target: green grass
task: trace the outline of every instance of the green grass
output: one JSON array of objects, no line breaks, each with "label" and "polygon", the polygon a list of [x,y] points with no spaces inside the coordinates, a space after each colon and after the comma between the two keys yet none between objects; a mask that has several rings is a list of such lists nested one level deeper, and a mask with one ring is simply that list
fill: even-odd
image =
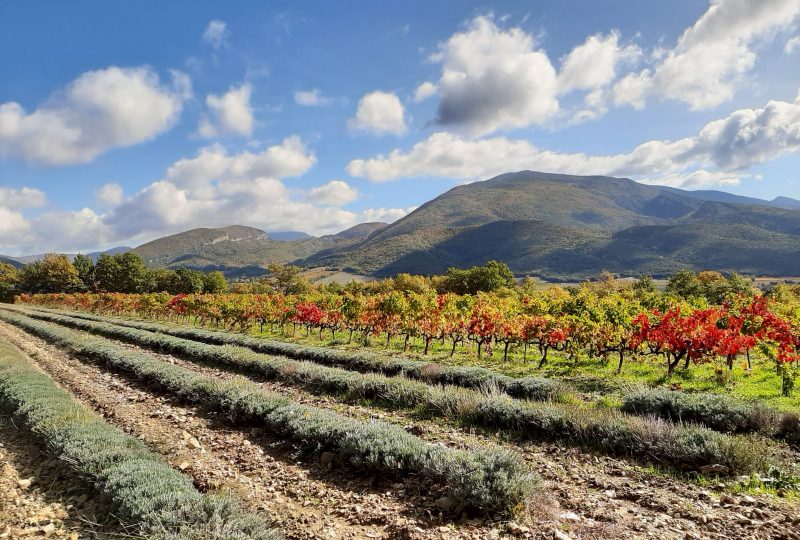
[{"label": "green grass", "polygon": [[[651,387],[668,387],[688,392],[702,392],[726,394],[748,401],[758,401],[782,411],[800,412],[800,390],[788,398],[781,395],[781,378],[776,372],[774,362],[754,354],[752,358],[752,372],[747,372],[744,358],[739,359],[731,373],[720,359],[720,363],[692,364],[688,370],[679,367],[671,377],[666,377],[666,366],[656,357],[625,358],[621,374],[616,374],[617,358],[612,355],[609,359],[581,357],[577,363],[558,352],[550,351],[546,364],[541,368],[536,367],[539,359],[535,348],[529,348],[528,361],[524,363],[521,347],[511,352],[507,361],[502,360],[502,350],[495,350],[492,356],[484,355],[478,360],[473,343],[457,347],[454,357],[449,357],[451,344],[432,343],[429,355],[423,357],[418,340],[412,350],[403,353],[403,338],[392,338],[389,348],[385,348],[385,339],[373,338],[369,350],[451,365],[482,367],[513,377],[534,376],[560,379],[570,383],[580,390],[599,394],[614,393],[634,385],[645,385]],[[252,336],[313,346],[322,346],[350,350],[364,350],[364,346],[355,342],[348,344],[341,339],[330,339],[330,333],[326,333],[321,341],[313,331],[309,337],[300,328],[293,337],[290,327],[286,332],[259,332],[257,327],[250,332]]]}]

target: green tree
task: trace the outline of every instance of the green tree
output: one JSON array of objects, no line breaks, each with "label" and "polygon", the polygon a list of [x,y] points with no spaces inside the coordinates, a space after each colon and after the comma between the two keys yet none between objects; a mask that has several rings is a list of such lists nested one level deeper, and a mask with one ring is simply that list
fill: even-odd
[{"label": "green tree", "polygon": [[19,273],[15,267],[9,264],[4,263],[0,263],[0,301],[8,301],[12,300],[20,279]]},{"label": "green tree", "polygon": [[96,287],[97,291],[110,292],[114,292],[119,291],[121,268],[118,258],[114,255],[102,254],[98,259],[94,271]]},{"label": "green tree", "polygon": [[277,263],[268,264],[269,275],[263,280],[274,289],[285,294],[301,294],[310,290],[310,283],[300,275],[302,269],[296,266]]},{"label": "green tree", "polygon": [[157,268],[150,271],[151,291],[154,292],[167,292],[173,294],[179,293],[180,281],[176,272],[173,270],[165,268]]},{"label": "green tree", "polygon": [[223,293],[228,292],[228,283],[221,271],[213,271],[203,275],[203,292],[208,293]]},{"label": "green tree", "polygon": [[440,283],[440,292],[452,292],[458,294],[476,294],[480,292],[495,292],[505,287],[509,288],[515,285],[513,275],[508,266],[504,263],[492,260],[488,262],[483,266],[477,266],[467,269],[449,268],[444,280]]},{"label": "green tree", "polygon": [[129,293],[140,293],[149,291],[152,287],[150,270],[145,266],[143,259],[138,254],[131,252],[115,255],[119,262],[120,273],[119,278],[119,287],[118,292]]},{"label": "green tree", "polygon": [[65,254],[46,254],[42,260],[26,265],[22,272],[21,281],[21,287],[25,292],[38,293],[73,292],[81,289],[82,284],[77,271]]},{"label": "green tree", "polygon": [[86,255],[79,254],[73,259],[72,263],[78,273],[78,276],[83,285],[82,290],[94,290],[95,279],[94,276],[94,263],[92,259]]},{"label": "green tree", "polygon": [[202,272],[201,272],[183,267],[176,270],[177,280],[177,293],[190,294],[203,292],[204,282],[204,277]]},{"label": "green tree", "polygon": [[687,299],[693,297],[702,296],[702,285],[693,271],[688,269],[683,269],[674,274],[669,280],[665,291],[669,294]]}]

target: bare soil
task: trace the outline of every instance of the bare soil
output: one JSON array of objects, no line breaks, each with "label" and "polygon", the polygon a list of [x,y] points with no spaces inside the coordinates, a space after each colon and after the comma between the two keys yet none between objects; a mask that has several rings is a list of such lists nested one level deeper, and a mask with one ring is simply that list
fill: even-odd
[{"label": "bare soil", "polygon": [[[220,490],[234,492],[250,510],[264,511],[289,538],[500,538],[505,536],[527,538],[709,538],[800,539],[800,505],[770,496],[742,496],[718,492],[669,475],[657,473],[622,460],[587,453],[553,444],[518,444],[495,435],[463,431],[438,421],[417,419],[411,415],[343,403],[270,382],[259,382],[266,389],[283,393],[294,400],[360,418],[379,418],[399,424],[430,442],[462,448],[498,443],[516,449],[543,478],[546,497],[533,502],[527,514],[510,522],[495,516],[473,516],[455,511],[443,512],[440,488],[413,477],[403,479],[374,476],[341,463],[333,454],[306,456],[259,429],[247,430],[234,428],[216,415],[184,406],[98,366],[86,364],[9,325],[0,322],[0,333],[36,360],[37,364],[87,405],[106,416],[107,420],[146,441],[172,464],[191,475],[200,490]],[[232,373],[167,355],[150,353],[161,359],[209,376],[227,379],[234,377]]]}]

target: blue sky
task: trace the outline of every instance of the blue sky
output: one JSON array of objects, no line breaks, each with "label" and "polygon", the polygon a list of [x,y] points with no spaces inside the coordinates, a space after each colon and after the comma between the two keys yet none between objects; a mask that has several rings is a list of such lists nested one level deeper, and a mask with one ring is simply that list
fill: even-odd
[{"label": "blue sky", "polygon": [[709,188],[765,198],[800,195],[800,0],[722,0],[711,2],[468,2],[464,1],[408,2],[2,2],[0,15],[0,253],[19,254],[49,250],[85,250],[137,243],[190,228],[238,223],[273,230],[302,230],[315,234],[335,232],[366,220],[392,221],[453,186],[518,169],[620,176],[692,189]]}]

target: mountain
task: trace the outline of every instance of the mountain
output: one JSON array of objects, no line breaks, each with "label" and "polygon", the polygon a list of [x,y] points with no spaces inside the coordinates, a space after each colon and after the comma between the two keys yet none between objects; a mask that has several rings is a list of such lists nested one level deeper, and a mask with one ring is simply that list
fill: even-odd
[{"label": "mountain", "polygon": [[779,196],[770,201],[772,205],[781,208],[793,210],[800,210],[800,200],[795,199],[783,196]]},{"label": "mountain", "polygon": [[[103,251],[90,252],[85,255],[89,256],[95,263],[100,256],[100,255],[105,254],[112,255],[120,253],[124,253],[133,250],[129,247],[119,246]],[[31,263],[41,259],[47,254],[41,253],[43,254],[38,254],[13,257],[13,259],[23,264]],[[67,253],[65,254],[71,262],[76,257],[76,253]]]},{"label": "mountain", "polygon": [[468,266],[494,259],[506,261],[515,273],[558,279],[595,277],[603,269],[629,276],[644,273],[662,276],[684,267],[705,268],[769,275],[798,275],[800,268],[800,212],[777,207],[786,205],[793,199],[753,203],[750,199],[713,191],[697,192],[641,184],[627,179],[597,176],[574,176],[524,171],[454,188],[427,203],[400,220],[346,246],[335,246],[318,252],[298,262],[306,266],[324,266],[356,273],[383,276],[398,272],[443,273],[450,266]]},{"label": "mountain", "polygon": [[207,271],[220,270],[230,277],[263,275],[267,264],[275,262],[289,263],[327,249],[345,246],[363,239],[385,224],[362,224],[335,235],[316,237],[307,235],[290,240],[276,239],[273,233],[269,234],[259,229],[237,225],[220,228],[199,228],[157,239],[137,247],[133,251],[141,256],[148,266],[175,268],[183,266]]},{"label": "mountain", "polygon": [[25,265],[24,264],[14,258],[4,256],[0,255],[0,263],[8,264],[16,268],[21,268]]},{"label": "mountain", "polygon": [[312,236],[304,232],[300,231],[270,231],[266,233],[269,239],[288,242],[289,241],[300,240],[312,238]]}]

